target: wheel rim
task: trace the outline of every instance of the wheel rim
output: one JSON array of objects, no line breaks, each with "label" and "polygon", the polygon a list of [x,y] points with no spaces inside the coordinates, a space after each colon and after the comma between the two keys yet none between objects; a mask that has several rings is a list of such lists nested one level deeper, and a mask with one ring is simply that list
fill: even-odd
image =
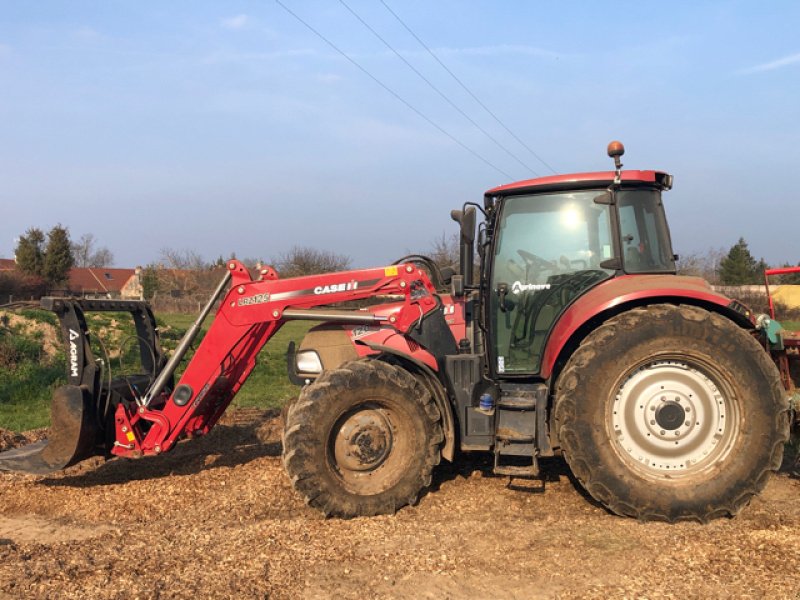
[{"label": "wheel rim", "polygon": [[368,495],[380,493],[395,484],[401,478],[407,457],[404,448],[408,447],[410,433],[402,426],[403,420],[397,412],[378,403],[372,402],[358,406],[344,414],[336,421],[329,437],[329,462],[333,471],[349,491],[361,495]]},{"label": "wheel rim", "polygon": [[615,449],[620,456],[639,473],[656,479],[673,479],[694,475],[709,468],[725,458],[739,433],[738,404],[731,390],[720,383],[722,379],[709,366],[678,360],[660,360],[648,362],[629,371],[622,379],[611,407],[610,419]]}]

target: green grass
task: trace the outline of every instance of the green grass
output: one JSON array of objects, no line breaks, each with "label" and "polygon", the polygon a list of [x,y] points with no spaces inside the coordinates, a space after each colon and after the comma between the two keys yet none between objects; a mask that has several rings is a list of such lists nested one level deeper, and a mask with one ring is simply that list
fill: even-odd
[{"label": "green grass", "polygon": [[[0,361],[5,355],[8,364],[0,366],[0,428],[21,431],[49,425],[49,409],[51,396],[54,389],[65,382],[66,363],[63,354],[52,361],[44,360],[41,348],[41,335],[24,336],[0,324]],[[307,322],[289,322],[275,335],[261,351],[256,366],[245,384],[234,399],[232,406],[270,408],[279,407],[298,394],[299,388],[290,383],[286,375],[286,349],[289,341],[299,342],[312,324]],[[102,338],[102,346],[95,338],[91,344],[96,357],[104,357],[103,344],[111,356],[112,373],[117,374],[135,372],[139,369],[129,364],[137,354],[132,318],[126,313],[90,313],[87,317],[89,328],[96,338]],[[162,347],[168,351],[174,350],[179,340],[194,321],[195,316],[182,314],[164,314],[157,317]],[[54,315],[46,311],[24,311],[26,317],[53,324]],[[213,319],[208,318],[194,346],[198,345]],[[115,352],[121,345],[125,348],[122,364]],[[194,352],[190,351],[178,371],[178,377]]]},{"label": "green grass", "polygon": [[50,398],[54,389],[65,382],[64,366],[55,364],[45,365],[33,362],[23,362],[14,369],[4,370],[0,375],[0,427],[16,431],[21,431],[48,426]]}]

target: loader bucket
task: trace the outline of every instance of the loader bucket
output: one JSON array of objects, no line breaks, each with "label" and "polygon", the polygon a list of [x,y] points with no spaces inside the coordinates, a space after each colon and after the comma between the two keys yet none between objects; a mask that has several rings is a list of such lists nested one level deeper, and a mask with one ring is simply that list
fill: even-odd
[{"label": "loader bucket", "polygon": [[13,471],[41,475],[63,469],[91,456],[103,453],[97,448],[98,432],[92,395],[85,386],[64,385],[55,390],[51,405],[51,427],[48,439],[25,446],[0,453],[0,470]]}]

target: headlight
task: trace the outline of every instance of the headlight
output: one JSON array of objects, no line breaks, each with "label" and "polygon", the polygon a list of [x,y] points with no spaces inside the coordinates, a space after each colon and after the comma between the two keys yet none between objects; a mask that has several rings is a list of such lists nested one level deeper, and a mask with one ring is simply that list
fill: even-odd
[{"label": "headlight", "polygon": [[298,373],[311,373],[318,374],[322,372],[323,368],[319,357],[316,351],[310,350],[297,352],[295,359],[296,367]]}]

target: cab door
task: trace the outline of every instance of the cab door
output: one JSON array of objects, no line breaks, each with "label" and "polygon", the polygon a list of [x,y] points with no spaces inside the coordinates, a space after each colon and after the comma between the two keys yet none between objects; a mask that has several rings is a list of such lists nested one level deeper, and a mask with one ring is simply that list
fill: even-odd
[{"label": "cab door", "polygon": [[502,200],[501,209],[495,225],[491,256],[489,313],[490,331],[490,360],[495,376],[533,375],[538,374],[546,340],[558,317],[567,305],[589,288],[612,276],[615,271],[600,266],[602,262],[614,257],[611,223],[611,207],[607,204],[598,204],[593,201],[603,190],[588,190],[577,192],[564,192],[508,197]]}]

